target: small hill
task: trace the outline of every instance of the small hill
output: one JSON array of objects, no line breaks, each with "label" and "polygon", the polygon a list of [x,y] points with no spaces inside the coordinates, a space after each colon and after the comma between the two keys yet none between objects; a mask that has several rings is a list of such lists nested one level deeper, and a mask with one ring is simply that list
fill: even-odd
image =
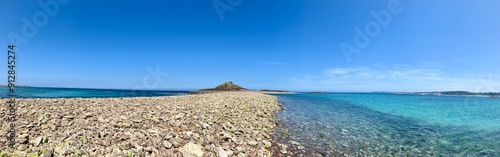
[{"label": "small hill", "polygon": [[219,85],[217,87],[209,89],[203,89],[196,92],[209,92],[226,91],[241,91],[246,90],[246,89],[240,86],[233,83],[234,82],[229,81]]},{"label": "small hill", "polygon": [[219,85],[212,90],[222,90],[224,91],[229,90],[233,91],[231,90],[244,90],[244,88],[238,85],[234,84],[232,83],[234,82],[229,81],[231,82],[226,82],[222,84]]}]

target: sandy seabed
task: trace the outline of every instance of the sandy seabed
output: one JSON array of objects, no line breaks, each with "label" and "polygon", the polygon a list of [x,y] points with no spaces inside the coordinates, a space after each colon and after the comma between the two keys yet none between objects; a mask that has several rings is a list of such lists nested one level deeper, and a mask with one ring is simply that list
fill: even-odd
[{"label": "sandy seabed", "polygon": [[208,156],[224,157],[229,156],[273,156],[272,136],[276,127],[275,114],[281,108],[276,97],[255,92],[221,92],[179,96],[127,98],[75,98],[41,99],[18,99],[16,112],[19,116],[16,122],[16,143],[13,149],[8,146],[7,132],[10,128],[10,123],[7,119],[8,110],[7,105],[0,106],[0,115],[2,119],[0,123],[0,148],[3,155],[28,156],[171,156],[197,157]]}]

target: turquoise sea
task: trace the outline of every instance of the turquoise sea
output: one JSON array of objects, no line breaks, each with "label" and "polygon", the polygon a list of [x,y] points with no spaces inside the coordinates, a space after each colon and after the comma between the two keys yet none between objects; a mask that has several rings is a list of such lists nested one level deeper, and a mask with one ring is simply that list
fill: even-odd
[{"label": "turquoise sea", "polygon": [[305,144],[307,148],[313,152],[328,156],[475,156],[500,156],[500,98],[457,96],[426,96],[403,94],[353,93],[334,93],[332,94],[289,94],[277,95],[285,110],[278,113],[278,118],[282,127],[287,131],[278,131],[281,142],[286,142],[292,140]]},{"label": "turquoise sea", "polygon": [[[126,97],[141,97],[162,96],[186,95],[189,91],[172,91],[150,90],[128,90],[106,89],[93,89],[71,88],[46,88],[38,87],[36,88],[15,88],[15,93],[18,98],[103,98]],[[0,88],[0,97],[6,97],[9,93],[8,88]]]}]

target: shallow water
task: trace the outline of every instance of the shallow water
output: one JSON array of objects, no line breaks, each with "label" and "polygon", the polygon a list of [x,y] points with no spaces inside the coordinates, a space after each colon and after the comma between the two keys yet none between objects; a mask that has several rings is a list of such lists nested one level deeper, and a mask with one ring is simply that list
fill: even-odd
[{"label": "shallow water", "polygon": [[343,93],[339,94],[305,94],[277,95],[286,109],[278,113],[281,124],[288,132],[285,136],[281,135],[284,139],[297,141],[305,144],[308,149],[327,156],[337,156],[341,155],[358,156],[449,156],[453,155],[464,156],[500,156],[500,99],[475,97],[449,96],[430,96],[360,93]]},{"label": "shallow water", "polygon": [[[127,97],[141,97],[162,96],[186,95],[189,92],[183,91],[170,91],[148,90],[125,90],[103,89],[92,89],[70,88],[16,88],[15,94],[20,98],[104,98]],[[0,97],[6,97],[9,93],[8,88],[0,88]]]}]

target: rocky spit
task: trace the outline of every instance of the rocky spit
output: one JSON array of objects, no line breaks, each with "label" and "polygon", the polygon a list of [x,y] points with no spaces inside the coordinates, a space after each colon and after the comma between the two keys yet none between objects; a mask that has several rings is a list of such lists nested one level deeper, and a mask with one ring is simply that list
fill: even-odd
[{"label": "rocky spit", "polygon": [[271,156],[278,148],[273,143],[273,137],[277,122],[274,118],[280,106],[276,97],[254,92],[222,92],[180,96],[127,98],[69,98],[47,99],[18,99],[16,112],[19,116],[16,122],[16,144],[14,148],[7,147],[7,132],[11,125],[7,120],[7,105],[3,105],[0,109],[1,122],[0,141],[1,156],[25,156],[32,157],[41,156],[45,157],[54,156],[146,156],[190,157],[265,156]]}]

